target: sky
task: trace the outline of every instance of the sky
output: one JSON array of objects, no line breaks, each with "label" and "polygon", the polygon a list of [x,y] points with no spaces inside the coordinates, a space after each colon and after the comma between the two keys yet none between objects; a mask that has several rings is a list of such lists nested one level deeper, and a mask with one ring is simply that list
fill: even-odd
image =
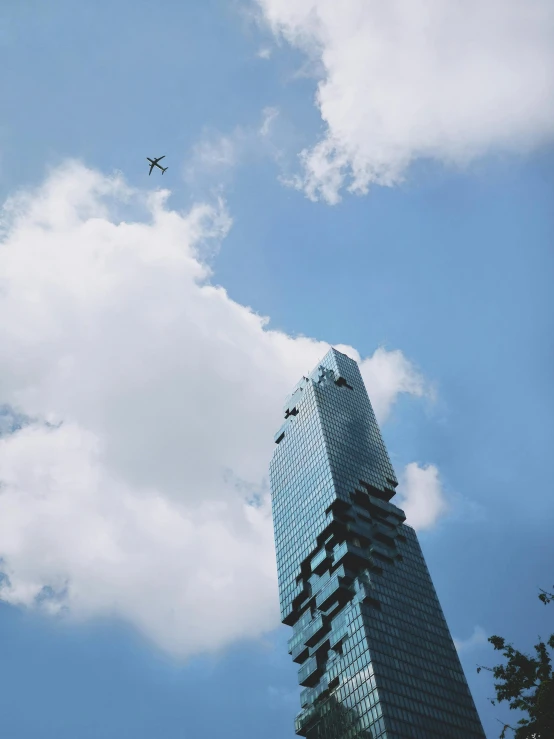
[{"label": "sky", "polygon": [[[155,735],[163,739],[293,739],[299,692],[295,667],[286,651],[289,628],[280,625],[267,467],[285,396],[333,345],[358,360],[400,483],[397,499],[417,533],[488,738],[497,736],[507,710],[490,704],[492,680],[475,666],[497,663],[487,636],[498,633],[525,650],[552,632],[552,612],[537,599],[539,589],[554,586],[550,457],[554,436],[553,339],[554,215],[554,8],[548,0],[392,0],[385,5],[366,0],[174,0],[18,1],[0,7],[0,573],[0,709],[4,739],[141,739]],[[146,157],[162,156],[169,170],[148,172]]]}]

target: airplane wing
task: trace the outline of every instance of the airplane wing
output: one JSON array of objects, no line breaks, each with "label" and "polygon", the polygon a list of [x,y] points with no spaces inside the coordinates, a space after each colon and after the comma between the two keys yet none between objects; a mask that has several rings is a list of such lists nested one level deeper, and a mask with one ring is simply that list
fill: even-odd
[{"label": "airplane wing", "polygon": [[149,175],[151,175],[151,173],[155,165],[155,164],[153,161],[150,166]]},{"label": "airplane wing", "polygon": [[161,161],[164,157],[165,159],[165,155],[162,156],[157,158],[156,161],[157,162]]}]

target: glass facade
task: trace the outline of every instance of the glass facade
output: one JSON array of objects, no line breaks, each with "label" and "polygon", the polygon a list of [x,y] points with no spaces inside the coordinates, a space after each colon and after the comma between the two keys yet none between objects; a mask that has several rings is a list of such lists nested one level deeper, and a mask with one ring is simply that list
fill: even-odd
[{"label": "glass facade", "polygon": [[270,468],[273,513],[282,622],[293,628],[288,649],[298,667],[302,710],[296,718],[296,733],[309,739],[481,739],[485,736],[414,530],[405,524],[405,513],[390,502],[398,484],[385,447],[357,363],[333,348],[309,377],[303,377],[285,403],[285,422],[275,436],[276,447]]}]

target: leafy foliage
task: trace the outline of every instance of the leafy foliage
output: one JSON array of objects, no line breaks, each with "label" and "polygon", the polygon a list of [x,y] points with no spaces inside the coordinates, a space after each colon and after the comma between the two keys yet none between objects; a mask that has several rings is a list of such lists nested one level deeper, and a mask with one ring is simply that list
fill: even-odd
[{"label": "leafy foliage", "polygon": [[[495,680],[495,689],[498,702],[507,701],[511,709],[519,710],[528,715],[518,722],[517,728],[504,723],[499,739],[505,739],[507,730],[513,731],[515,739],[554,739],[554,674],[549,650],[554,650],[554,632],[546,642],[541,640],[534,646],[535,656],[530,656],[521,652],[506,642],[503,637],[491,636],[488,640],[497,651],[501,651],[507,662],[491,668],[479,666],[477,672],[485,669],[493,673]],[[554,594],[541,589],[539,598],[545,605],[554,600]],[[490,701],[494,706],[496,701]]]}]

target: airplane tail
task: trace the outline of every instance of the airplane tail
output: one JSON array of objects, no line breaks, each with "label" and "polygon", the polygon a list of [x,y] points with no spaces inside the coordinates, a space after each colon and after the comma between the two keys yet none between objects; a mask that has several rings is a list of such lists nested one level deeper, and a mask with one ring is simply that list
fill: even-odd
[{"label": "airplane tail", "polygon": [[167,167],[163,168],[162,169],[162,176],[163,174],[168,168],[169,167]]}]

